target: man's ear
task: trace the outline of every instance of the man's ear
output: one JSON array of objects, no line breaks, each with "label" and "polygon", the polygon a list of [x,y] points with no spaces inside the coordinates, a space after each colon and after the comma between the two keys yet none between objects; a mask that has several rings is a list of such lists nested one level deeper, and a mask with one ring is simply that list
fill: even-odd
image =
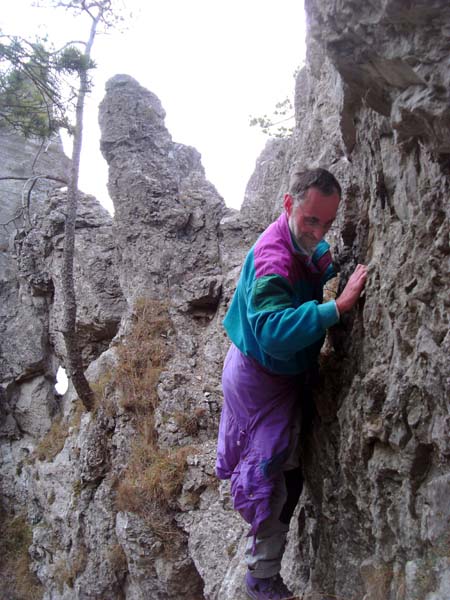
[{"label": "man's ear", "polygon": [[292,212],[293,202],[293,198],[290,194],[286,193],[284,197],[284,201],[283,204],[288,217],[290,217]]}]

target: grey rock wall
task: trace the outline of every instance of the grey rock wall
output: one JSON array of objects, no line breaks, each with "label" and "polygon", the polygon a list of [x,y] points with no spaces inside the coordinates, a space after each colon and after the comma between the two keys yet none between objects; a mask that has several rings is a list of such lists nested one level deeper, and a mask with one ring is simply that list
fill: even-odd
[{"label": "grey rock wall", "polygon": [[[63,398],[54,393],[55,370],[66,358],[58,326],[61,308],[59,276],[65,204],[64,192],[43,195],[32,222],[6,244],[2,253],[0,321],[0,440],[2,504],[11,512],[26,508],[33,530],[32,567],[41,581],[44,599],[167,598],[234,600],[244,597],[242,552],[247,527],[232,509],[228,484],[214,479],[215,438],[221,403],[220,370],[228,344],[220,324],[236,283],[243,257],[262,229],[279,214],[293,164],[328,167],[341,181],[345,199],[330,237],[341,268],[341,286],[357,262],[369,264],[369,276],[364,299],[331,333],[322,360],[323,377],[310,430],[303,442],[306,488],[293,521],[282,572],[293,589],[306,598],[365,600],[447,600],[450,596],[449,522],[450,466],[450,427],[448,377],[449,147],[448,50],[449,8],[444,0],[412,3],[390,0],[380,3],[308,1],[308,59],[295,84],[296,127],[292,138],[268,142],[248,185],[241,212],[227,209],[214,187],[206,180],[198,151],[174,142],[164,124],[165,113],[157,97],[125,74],[110,79],[100,111],[101,147],[109,166],[109,190],[116,210],[113,221],[91,196],[82,196],[77,225],[76,276],[79,333],[89,380],[102,393],[98,409],[91,414],[82,414],[71,387]],[[189,446],[188,467],[178,496],[170,503],[170,514],[178,528],[165,543],[147,518],[116,505],[117,488],[131,455],[139,424],[124,404],[125,391],[114,383],[121,348],[130,338],[137,305],[142,299],[163,300],[171,317],[170,353],[158,380],[154,422],[160,450]],[[179,415],[195,418],[195,427],[186,427]]]},{"label": "grey rock wall", "polygon": [[[240,262],[247,237],[235,213],[227,209],[214,187],[206,180],[198,151],[173,142],[164,124],[165,114],[158,99],[130,77],[121,75],[108,82],[105,97],[100,107],[101,147],[109,166],[109,190],[115,206],[115,233],[120,252],[121,284],[130,306],[142,296],[167,301],[173,327],[172,355],[160,378],[158,389],[159,402],[155,416],[159,447],[164,449],[180,445],[194,444],[197,450],[189,460],[189,466],[175,516],[185,542],[172,548],[168,557],[146,523],[126,512],[118,515],[119,538],[130,566],[127,588],[127,597],[186,598],[213,597],[220,586],[222,577],[229,567],[227,549],[242,537],[242,525],[235,515],[224,509],[222,500],[214,485],[214,438],[217,427],[221,400],[220,373],[226,342],[220,327],[224,297],[229,297],[236,278],[228,274],[228,265],[234,262],[234,269]],[[175,416],[181,412],[188,417],[201,413],[195,431],[186,430]],[[137,533],[143,529],[148,531],[150,551],[137,562],[134,557],[144,552]],[[225,230],[240,231],[232,250],[224,250],[223,238]],[[220,531],[220,523],[232,519],[234,529]],[[226,554],[219,569],[218,557]],[[125,318],[122,328],[125,332],[129,321]],[[216,546],[212,549],[207,538]]]},{"label": "grey rock wall", "polygon": [[309,25],[308,60],[296,83],[296,129],[285,159],[271,169],[280,171],[281,188],[287,184],[287,165],[326,166],[343,182],[345,201],[332,234],[344,279],[358,261],[370,265],[365,296],[352,315],[331,333],[334,349],[323,358],[324,384],[317,398],[317,413],[304,449],[307,486],[284,569],[295,590],[326,593],[331,597],[397,600],[447,598],[450,592],[449,531],[448,495],[450,426],[448,377],[449,185],[447,134],[449,122],[447,36],[450,17],[447,2],[419,3],[386,2],[382,4],[307,2]]},{"label": "grey rock wall", "polygon": [[[298,530],[292,535],[284,569],[294,589],[347,598],[364,596],[364,600],[447,598],[449,593],[449,513],[439,508],[448,496],[449,461],[448,318],[449,223],[448,219],[449,177],[446,143],[448,125],[448,57],[445,34],[450,23],[448,5],[442,2],[408,5],[397,1],[378,5],[308,1],[309,32],[307,65],[298,76],[296,87],[296,131],[277,163],[269,166],[280,178],[269,183],[279,207],[291,165],[324,166],[332,170],[344,185],[345,202],[331,236],[341,265],[343,281],[358,261],[370,265],[366,295],[352,316],[332,332],[334,350],[323,358],[324,385],[317,398],[317,412],[310,436],[305,443],[305,467],[308,484],[298,516]],[[258,211],[258,200],[264,197],[264,184],[250,205],[244,205],[245,211]],[[264,161],[252,180],[263,180],[268,168]]]},{"label": "grey rock wall", "polygon": [[[0,265],[0,400],[0,501],[3,519],[8,522],[18,514],[26,514],[33,531],[33,543],[30,549],[35,571],[51,598],[52,589],[61,590],[62,597],[73,597],[71,590],[65,592],[63,582],[71,581],[84,571],[86,548],[83,532],[86,517],[100,523],[109,519],[98,519],[100,505],[104,512],[111,511],[111,499],[102,497],[101,489],[94,500],[89,492],[81,494],[81,484],[87,468],[77,462],[83,455],[84,437],[74,395],[70,390],[64,399],[55,390],[57,368],[65,365],[65,348],[60,331],[61,307],[61,269],[66,199],[64,191],[55,191],[55,185],[37,186],[30,197],[30,219],[19,219],[5,228],[9,243],[3,247],[3,260]],[[111,217],[94,198],[81,194],[77,222],[77,236],[75,254],[75,284],[78,303],[78,331],[86,365],[102,354],[116,333],[125,305],[117,280]],[[10,153],[4,163],[6,173],[21,176],[28,172],[38,146],[32,141],[18,140],[13,146],[9,136],[2,149],[9,148]],[[0,211],[0,219],[5,223],[22,203],[22,184],[2,188],[8,199]],[[68,166],[68,161],[57,144],[41,173],[60,178]],[[12,598],[23,597],[25,586],[20,593],[6,573],[2,561],[0,595]],[[112,570],[104,588],[118,592],[117,578]],[[84,511],[73,504],[79,494],[89,508]],[[108,557],[111,544],[105,544],[102,556]],[[101,437],[100,449],[110,448]],[[95,591],[95,576],[88,584]],[[108,456],[107,451],[91,455]],[[78,433],[82,441],[77,445]]]}]

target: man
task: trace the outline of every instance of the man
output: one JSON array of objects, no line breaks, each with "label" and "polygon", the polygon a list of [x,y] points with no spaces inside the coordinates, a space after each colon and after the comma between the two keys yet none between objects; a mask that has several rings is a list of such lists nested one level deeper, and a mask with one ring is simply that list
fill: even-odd
[{"label": "man", "polygon": [[245,580],[248,597],[259,600],[288,598],[292,595],[279,575],[289,523],[301,492],[303,483],[299,455],[300,409],[306,400],[312,373],[316,370],[318,357],[327,328],[337,323],[341,315],[351,309],[361,294],[366,280],[366,266],[358,265],[340,296],[335,300],[322,304],[323,286],[335,274],[328,245],[323,239],[335,219],[341,197],[340,185],[331,173],[323,169],[293,172],[288,192],[284,198],[284,212],[259,238],[246,257],[236,291],[224,320],[224,325],[232,344],[225,360],[222,380],[224,397],[218,440],[217,475],[224,480],[230,477],[234,506],[251,526],[246,553],[247,572]]}]

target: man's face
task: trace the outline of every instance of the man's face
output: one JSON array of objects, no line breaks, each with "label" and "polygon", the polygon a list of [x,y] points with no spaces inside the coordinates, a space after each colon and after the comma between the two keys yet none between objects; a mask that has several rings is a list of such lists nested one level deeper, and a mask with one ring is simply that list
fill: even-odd
[{"label": "man's face", "polygon": [[312,187],[307,190],[304,200],[301,202],[294,202],[294,198],[290,194],[286,194],[284,198],[284,205],[288,218],[289,227],[298,244],[306,251],[312,255],[317,244],[324,236],[330,228],[336,216],[340,199],[337,192],[328,196],[324,195],[316,188]]}]

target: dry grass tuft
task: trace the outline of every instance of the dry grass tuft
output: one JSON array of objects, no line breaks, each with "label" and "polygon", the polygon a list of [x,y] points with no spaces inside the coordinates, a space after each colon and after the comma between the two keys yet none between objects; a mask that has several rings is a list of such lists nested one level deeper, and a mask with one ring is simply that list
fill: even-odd
[{"label": "dry grass tuft", "polygon": [[62,560],[59,561],[55,570],[55,581],[58,587],[60,595],[64,590],[64,584],[73,589],[75,582],[79,575],[85,571],[88,560],[88,555],[86,546],[82,545],[71,556],[68,561]]},{"label": "dry grass tuft", "polygon": [[126,555],[123,548],[120,544],[117,543],[110,546],[108,550],[108,560],[114,572],[118,574],[126,573],[128,569],[128,563]]},{"label": "dry grass tuft", "polygon": [[37,600],[43,597],[43,589],[38,579],[30,570],[30,560],[28,549],[32,542],[32,531],[24,516],[20,515],[14,516],[7,515],[4,511],[0,511],[0,597],[10,600]]},{"label": "dry grass tuft", "polygon": [[116,371],[116,380],[122,392],[122,404],[125,409],[141,414],[145,414],[151,419],[158,402],[156,387],[160,376],[169,358],[169,347],[167,336],[171,326],[167,305],[161,301],[141,298],[137,300],[134,309],[134,322],[132,330],[125,343],[118,347],[118,363]]},{"label": "dry grass tuft", "polygon": [[164,302],[141,298],[136,303],[134,309],[134,323],[125,343],[118,348],[118,362],[115,375],[116,383],[122,393],[122,406],[135,415],[135,427],[136,435],[132,445],[128,463],[117,486],[116,507],[120,510],[134,513],[142,517],[163,543],[170,539],[167,549],[181,535],[174,523],[170,508],[175,508],[175,500],[181,489],[187,465],[186,460],[190,450],[186,447],[164,450],[158,446],[154,420],[154,411],[158,404],[157,386],[161,373],[165,369],[170,356],[168,336],[172,325],[168,313],[168,307]]},{"label": "dry grass tuft", "polygon": [[73,414],[71,418],[68,422],[64,421],[62,417],[59,417],[54,420],[49,430],[39,442],[31,457],[37,458],[41,461],[53,461],[56,456],[60,453],[63,448],[71,427],[79,428],[84,409],[80,400],[77,400]]},{"label": "dry grass tuft", "polygon": [[181,540],[182,536],[175,523],[171,510],[176,508],[176,499],[181,490],[187,466],[187,457],[193,450],[189,447],[180,447],[173,449],[161,450],[151,439],[144,442],[145,438],[142,434],[137,436],[132,448],[130,459],[127,466],[117,487],[116,506],[118,510],[135,513],[141,517],[163,544],[163,551],[169,555],[175,546],[176,540]]},{"label": "dry grass tuft", "polygon": [[180,429],[184,430],[187,435],[193,436],[197,435],[200,428],[200,422],[207,412],[204,408],[200,407],[196,407],[192,413],[178,411],[173,414],[175,421]]},{"label": "dry grass tuft", "polygon": [[107,369],[99,378],[97,381],[90,382],[90,386],[94,394],[95,404],[96,407],[106,404],[110,393],[113,389],[115,384],[115,377],[114,373],[111,369]]},{"label": "dry grass tuft", "polygon": [[138,438],[134,443],[130,459],[125,472],[117,488],[117,505],[119,510],[130,511],[145,517],[150,505],[162,508],[168,508],[172,506],[181,489],[187,465],[186,461],[187,457],[192,450],[188,446],[174,449],[162,450],[154,446],[152,442],[143,442],[142,438]]},{"label": "dry grass tuft", "polygon": [[40,441],[33,454],[41,461],[53,461],[56,456],[60,453],[63,448],[68,435],[69,427],[68,423],[64,422],[60,416],[52,424],[50,429],[44,437]]}]

